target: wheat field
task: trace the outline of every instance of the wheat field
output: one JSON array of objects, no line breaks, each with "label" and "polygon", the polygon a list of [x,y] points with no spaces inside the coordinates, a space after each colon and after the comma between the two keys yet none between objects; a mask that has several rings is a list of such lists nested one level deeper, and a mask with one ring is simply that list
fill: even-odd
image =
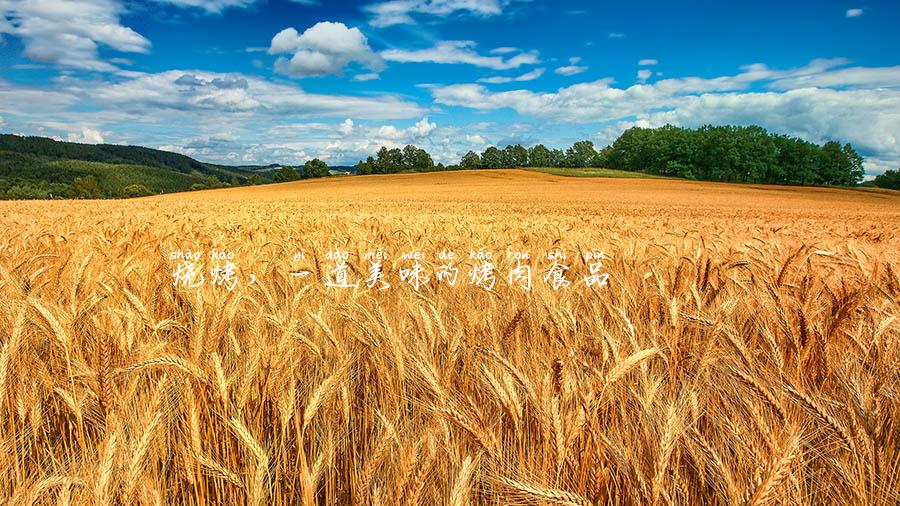
[{"label": "wheat field", "polygon": [[[0,202],[0,502],[11,504],[247,504],[358,505],[819,504],[895,505],[900,498],[900,197],[890,192],[729,185],[680,181],[574,179],[517,170],[353,177],[115,201]],[[404,251],[423,250],[428,271],[443,248],[462,254],[481,248],[494,251],[499,280],[491,291],[463,282],[453,287],[428,282],[418,292],[397,279]],[[586,251],[601,249],[609,286],[554,289],[538,280],[528,292],[505,283],[509,250],[529,250],[536,278],[546,267],[545,251],[564,250],[573,280],[587,272]],[[231,291],[208,283],[194,288],[174,285],[172,250],[232,250],[241,283]],[[391,289],[324,287],[330,249],[346,250],[351,275],[366,274],[365,252],[380,247],[389,253],[385,266]]]}]

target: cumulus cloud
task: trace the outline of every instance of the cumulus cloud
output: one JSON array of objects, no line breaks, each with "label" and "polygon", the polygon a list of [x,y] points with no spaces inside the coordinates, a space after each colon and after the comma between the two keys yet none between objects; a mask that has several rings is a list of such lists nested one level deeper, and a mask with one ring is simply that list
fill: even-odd
[{"label": "cumulus cloud", "polygon": [[[171,124],[175,116],[179,117],[178,121],[223,123],[231,118],[252,123],[276,122],[283,118],[349,117],[367,119],[401,119],[421,116],[424,109],[414,102],[389,94],[361,96],[309,93],[290,83],[277,83],[255,76],[198,71],[173,70],[154,74],[135,74],[108,80],[86,80],[62,77],[51,87],[20,86],[0,81],[0,113],[22,115],[22,103],[32,104],[28,115],[35,122],[46,122],[57,116],[114,118],[118,121]],[[80,113],[77,106],[91,111]]]},{"label": "cumulus cloud", "polygon": [[859,8],[852,8],[847,10],[845,14],[847,18],[853,18],[858,17],[863,15],[864,11],[863,9]]},{"label": "cumulus cloud", "polygon": [[99,131],[91,128],[83,127],[77,132],[70,132],[67,137],[67,141],[88,144],[100,144],[104,143],[104,138]]},{"label": "cumulus cloud", "polygon": [[647,69],[642,69],[637,72],[637,78],[640,83],[646,83],[646,82],[652,75],[652,71]]},{"label": "cumulus cloud", "polygon": [[578,74],[583,72],[587,70],[587,66],[580,66],[577,64],[581,61],[581,57],[570,57],[569,60],[569,65],[557,68],[554,72],[560,75],[569,76]]},{"label": "cumulus cloud", "polygon": [[[562,88],[553,93],[540,93],[528,90],[493,92],[478,84],[463,84],[432,88],[431,92],[438,104],[485,110],[510,108],[525,116],[564,123],[606,123],[611,136],[632,125],[660,126],[667,123],[688,126],[707,124],[760,124],[778,132],[788,133],[817,142],[834,139],[853,143],[863,154],[900,164],[900,81],[895,68],[836,68],[847,64],[845,60],[815,60],[805,67],[778,71],[759,64],[745,67],[736,75],[707,78],[691,77],[661,80],[651,84],[638,84],[624,88],[615,87],[609,78]],[[773,90],[764,92],[750,90],[759,86]]]},{"label": "cumulus cloud", "polygon": [[415,24],[414,15],[426,15],[434,17],[444,17],[460,13],[484,17],[488,17],[500,15],[505,7],[511,4],[513,0],[390,0],[369,5],[365,8],[372,16],[370,23],[377,27],[384,27],[401,24]]},{"label": "cumulus cloud", "polygon": [[352,133],[354,128],[354,123],[352,119],[348,118],[338,126],[338,131],[344,135],[348,135]]},{"label": "cumulus cloud", "polygon": [[653,66],[658,64],[658,60],[654,59],[642,59],[638,61],[638,66]]},{"label": "cumulus cloud", "polygon": [[319,22],[300,35],[293,27],[284,29],[273,37],[268,52],[272,54],[291,54],[291,57],[279,57],[275,64],[275,71],[294,77],[322,76],[332,74],[340,75],[345,67],[352,63],[357,63],[377,73],[385,67],[380,57],[372,51],[366,38],[358,28],[349,28],[341,22]]},{"label": "cumulus cloud", "polygon": [[499,55],[493,56],[484,56],[475,51],[476,42],[468,40],[439,41],[434,47],[417,50],[391,49],[380,52],[382,59],[389,61],[407,63],[467,64],[497,70],[505,70],[517,68],[522,66],[540,63],[539,55],[537,51],[520,52],[508,58]]},{"label": "cumulus cloud", "polygon": [[425,137],[431,134],[437,127],[436,123],[429,122],[429,118],[426,116],[407,130],[409,134],[413,137],[418,138]]},{"label": "cumulus cloud", "polygon": [[478,82],[493,84],[500,84],[514,82],[524,82],[536,80],[542,76],[545,72],[545,68],[537,68],[529,72],[516,76],[511,77],[507,76],[495,76],[479,79]]},{"label": "cumulus cloud", "polygon": [[98,47],[103,46],[121,52],[144,53],[149,52],[150,42],[137,32],[121,24],[120,15],[123,11],[122,5],[114,0],[0,0],[0,36],[7,34],[21,38],[25,49],[23,54],[32,60],[75,69],[107,72],[116,70],[116,66],[99,58]]}]

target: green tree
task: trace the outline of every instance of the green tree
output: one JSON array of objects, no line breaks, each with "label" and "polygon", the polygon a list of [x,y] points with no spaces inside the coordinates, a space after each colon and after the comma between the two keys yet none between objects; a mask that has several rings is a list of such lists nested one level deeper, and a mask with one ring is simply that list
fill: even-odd
[{"label": "green tree", "polygon": [[418,159],[418,148],[412,145],[408,145],[403,148],[401,156],[401,166],[403,170],[412,170],[417,167]]},{"label": "green tree", "polygon": [[235,187],[240,186],[240,182],[237,176],[233,175],[231,178],[230,182],[230,186]]},{"label": "green tree", "polygon": [[887,170],[882,174],[874,178],[873,182],[877,187],[891,189],[900,190],[900,169],[896,170]]},{"label": "green tree", "polygon": [[504,166],[504,159],[503,152],[496,147],[490,145],[483,153],[481,157],[482,168],[492,169],[501,168]]},{"label": "green tree", "polygon": [[481,167],[481,159],[479,155],[473,151],[469,151],[462,157],[460,165],[462,169],[477,169]]},{"label": "green tree", "polygon": [[434,162],[430,155],[424,150],[412,145],[406,145],[401,154],[401,168],[405,171],[429,171],[434,169]]},{"label": "green tree", "polygon": [[375,167],[375,161],[373,157],[369,156],[365,161],[360,161],[356,166],[356,175],[365,175],[374,173]]},{"label": "green tree", "polygon": [[272,180],[276,183],[279,183],[293,181],[300,179],[300,177],[296,170],[291,167],[287,166],[283,166],[276,170]]},{"label": "green tree", "polygon": [[524,167],[528,165],[528,150],[519,144],[507,145],[503,151],[503,166],[507,168]]},{"label": "green tree", "polygon": [[865,173],[863,157],[857,153],[853,147],[848,143],[843,146],[842,150],[847,160],[846,179],[843,184],[852,185],[858,184],[863,180]]},{"label": "green tree", "polygon": [[596,155],[591,162],[591,167],[600,168],[608,166],[608,160],[610,153],[610,147],[606,147],[598,151]]},{"label": "green tree", "polygon": [[566,166],[583,168],[589,166],[597,154],[592,141],[589,140],[577,141],[571,148],[566,151]]},{"label": "green tree", "polygon": [[398,148],[389,149],[383,146],[378,152],[375,162],[375,169],[374,173],[379,174],[396,173],[403,169],[403,156],[402,151]]},{"label": "green tree", "polygon": [[5,197],[9,199],[19,200],[28,199],[42,199],[47,198],[48,194],[36,187],[25,183],[21,183],[13,186],[6,191]]},{"label": "green tree", "polygon": [[206,187],[211,189],[215,188],[219,188],[223,187],[223,184],[219,178],[214,175],[209,175],[206,179]]},{"label": "green tree", "polygon": [[316,158],[305,162],[303,169],[303,178],[305,179],[323,177],[329,176],[330,174],[328,166],[325,162]]},{"label": "green tree", "polygon": [[258,185],[262,183],[262,177],[258,174],[252,174],[248,179],[248,183],[251,185]]},{"label": "green tree", "polygon": [[121,196],[125,198],[134,198],[139,197],[148,196],[153,194],[146,186],[139,184],[132,184],[122,188],[120,191]]},{"label": "green tree", "polygon": [[96,178],[92,175],[81,177],[76,177],[72,183],[72,197],[79,199],[97,199],[102,198],[102,192]]},{"label": "green tree", "polygon": [[528,166],[533,167],[548,167],[552,166],[551,153],[543,144],[538,144],[528,150]]},{"label": "green tree", "polygon": [[817,183],[832,184],[842,184],[846,178],[846,171],[849,165],[849,161],[840,144],[834,141],[828,141],[822,146],[819,159],[819,177]]}]

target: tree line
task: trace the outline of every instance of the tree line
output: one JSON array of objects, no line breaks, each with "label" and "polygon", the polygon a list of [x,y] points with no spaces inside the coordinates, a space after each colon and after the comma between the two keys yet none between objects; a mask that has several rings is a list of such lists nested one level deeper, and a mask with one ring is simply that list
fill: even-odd
[{"label": "tree line", "polygon": [[366,160],[360,161],[355,167],[357,175],[398,173],[403,172],[424,172],[446,169],[443,165],[435,164],[430,154],[423,149],[408,144],[403,149],[382,147],[377,153],[375,157],[369,156]]},{"label": "tree line", "polygon": [[876,177],[873,181],[874,186],[882,188],[900,190],[900,169],[896,170],[888,170],[882,174]]},{"label": "tree line", "polygon": [[491,169],[529,167],[609,168],[690,179],[735,182],[789,184],[852,185],[860,183],[864,175],[863,158],[849,145],[831,141],[819,145],[792,136],[773,134],[758,126],[705,126],[692,130],[668,125],[660,128],[631,128],[622,133],[611,145],[598,150],[590,140],[577,141],[567,149],[549,148],[542,144],[527,148],[519,144],[511,144],[501,148],[490,146],[480,153],[469,150],[456,165],[435,164],[429,153],[410,144],[403,149],[382,147],[375,156],[356,164],[356,174],[378,174],[419,171],[470,169]]},{"label": "tree line", "polygon": [[607,167],[625,170],[641,170],[655,174],[705,180],[737,182],[794,184],[854,185],[864,178],[863,158],[850,145],[829,141],[821,146],[792,136],[772,134],[758,126],[704,126],[694,130],[665,125],[657,129],[633,128],[626,131],[601,155]]}]

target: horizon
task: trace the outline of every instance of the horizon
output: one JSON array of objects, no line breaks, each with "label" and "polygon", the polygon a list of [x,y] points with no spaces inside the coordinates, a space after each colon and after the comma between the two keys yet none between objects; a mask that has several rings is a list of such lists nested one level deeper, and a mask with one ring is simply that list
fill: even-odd
[{"label": "horizon", "polygon": [[690,9],[658,2],[637,6],[505,0],[391,0],[332,4],[311,0],[157,0],[150,2],[107,0],[0,0],[0,61],[0,131],[76,142],[137,145],[185,154],[203,162],[233,165],[300,164],[315,157],[335,166],[351,166],[383,147],[418,146],[430,152],[438,163],[455,164],[464,153],[507,144],[566,146],[585,138],[602,148],[629,127],[673,125],[692,128],[705,124],[760,125],[771,132],[795,136],[820,144],[830,140],[850,143],[865,157],[867,178],[900,166],[900,63],[887,48],[900,46],[900,36],[891,28],[900,17],[900,6],[893,2],[760,4],[737,6],[695,1]]}]

